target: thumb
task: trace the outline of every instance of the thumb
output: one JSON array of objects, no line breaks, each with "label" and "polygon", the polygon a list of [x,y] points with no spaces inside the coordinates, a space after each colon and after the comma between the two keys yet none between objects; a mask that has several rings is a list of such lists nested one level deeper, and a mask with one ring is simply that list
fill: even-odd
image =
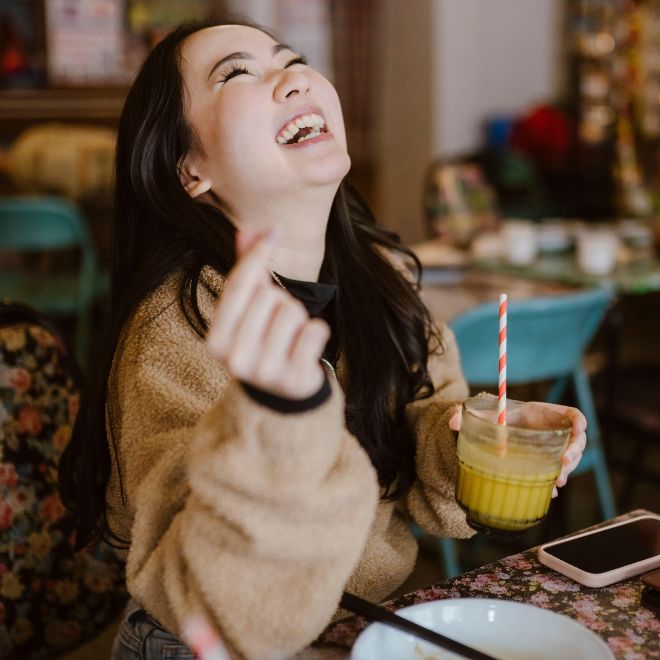
[{"label": "thumb", "polygon": [[259,231],[252,227],[244,227],[236,230],[236,249],[237,257],[240,257],[247,253],[256,242],[260,236]]},{"label": "thumb", "polygon": [[450,415],[448,424],[450,429],[457,432],[460,431],[461,424],[462,420],[462,409],[461,405],[455,405]]}]

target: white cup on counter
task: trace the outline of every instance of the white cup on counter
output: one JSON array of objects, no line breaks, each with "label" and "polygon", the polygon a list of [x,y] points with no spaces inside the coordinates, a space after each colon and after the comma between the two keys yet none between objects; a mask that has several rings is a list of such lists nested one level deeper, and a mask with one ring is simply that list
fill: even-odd
[{"label": "white cup on counter", "polygon": [[580,269],[586,274],[598,276],[604,276],[609,274],[615,269],[619,247],[619,239],[615,231],[605,228],[582,229],[577,236],[577,258]]},{"label": "white cup on counter", "polygon": [[503,222],[504,252],[506,259],[510,264],[518,266],[524,266],[532,264],[536,259],[538,252],[538,229],[535,223],[526,220],[510,219]]}]

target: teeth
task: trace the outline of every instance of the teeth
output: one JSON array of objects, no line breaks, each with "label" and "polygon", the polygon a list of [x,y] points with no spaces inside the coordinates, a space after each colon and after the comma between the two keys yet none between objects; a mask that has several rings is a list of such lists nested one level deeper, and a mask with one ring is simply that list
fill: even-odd
[{"label": "teeth", "polygon": [[300,142],[311,137],[317,137],[321,132],[321,128],[325,127],[325,121],[321,116],[315,113],[309,114],[298,117],[287,125],[276,137],[276,141],[280,144],[290,141],[298,132],[301,128],[315,128],[314,131],[304,138],[297,141]]},{"label": "teeth", "polygon": [[297,142],[300,143],[307,140],[312,138],[317,137],[322,134],[319,130],[315,130],[313,131],[307,135],[300,138]]}]

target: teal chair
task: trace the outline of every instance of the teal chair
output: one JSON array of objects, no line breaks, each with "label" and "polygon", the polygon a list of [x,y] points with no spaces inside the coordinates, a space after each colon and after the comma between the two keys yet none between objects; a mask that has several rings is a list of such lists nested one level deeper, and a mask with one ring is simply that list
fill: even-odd
[{"label": "teal chair", "polygon": [[[603,520],[616,516],[615,501],[601,440],[600,430],[588,377],[582,363],[584,353],[598,328],[613,297],[613,290],[604,287],[563,295],[509,301],[507,333],[507,382],[511,385],[548,381],[552,383],[546,402],[560,403],[569,383],[573,387],[577,406],[587,418],[587,445],[581,461],[572,475],[593,471]],[[499,302],[493,302],[478,306],[454,319],[450,325],[456,336],[464,375],[471,386],[496,387],[498,382],[498,358]],[[449,577],[460,573],[455,544],[452,539],[440,539],[444,569]]]},{"label": "teal chair", "polygon": [[[0,257],[0,298],[13,300],[27,304],[51,316],[76,317],[75,338],[75,350],[80,363],[84,365],[89,351],[92,303],[102,288],[98,270],[96,252],[84,219],[75,205],[61,198],[35,196],[0,198],[0,251],[4,256]],[[30,273],[25,261],[21,262],[24,267],[12,265],[10,255],[21,253],[24,259],[29,254],[65,249],[78,250],[80,255],[76,269],[61,273]]]}]

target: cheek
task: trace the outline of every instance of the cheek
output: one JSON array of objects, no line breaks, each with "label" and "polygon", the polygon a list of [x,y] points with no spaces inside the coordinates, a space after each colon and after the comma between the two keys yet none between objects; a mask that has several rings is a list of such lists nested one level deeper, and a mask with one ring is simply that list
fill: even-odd
[{"label": "cheek", "polygon": [[239,146],[251,144],[255,140],[254,131],[255,119],[251,114],[251,109],[255,105],[250,103],[249,95],[239,88],[228,93],[214,106],[209,109],[208,121],[212,126],[213,135],[211,144],[221,152],[226,151],[235,153]]},{"label": "cheek", "polygon": [[236,85],[235,89],[229,90],[213,104],[209,105],[201,114],[200,120],[204,127],[204,134],[200,136],[207,155],[207,161],[218,176],[234,171],[240,172],[247,161],[254,160],[263,152],[264,140],[268,138],[268,131],[263,118],[259,113],[262,104],[252,98],[247,88]]},{"label": "cheek", "polygon": [[332,129],[335,136],[342,144],[346,149],[347,143],[343,114],[339,97],[335,88],[328,80],[320,75],[317,83],[318,87],[322,92],[322,106],[327,109],[332,126]]}]

